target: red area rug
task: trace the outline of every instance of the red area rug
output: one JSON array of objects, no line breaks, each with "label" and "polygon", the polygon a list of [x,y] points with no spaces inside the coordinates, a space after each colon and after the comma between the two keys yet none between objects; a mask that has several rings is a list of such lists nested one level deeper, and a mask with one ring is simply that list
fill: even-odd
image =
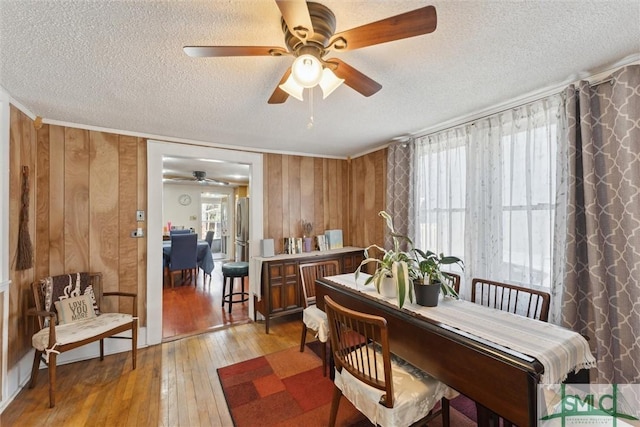
[{"label": "red area rug", "polygon": [[[307,427],[328,425],[333,385],[332,381],[322,373],[322,360],[308,348],[302,353],[296,347],[218,369],[218,374],[235,427],[270,426],[303,426]],[[370,422],[352,406],[350,402],[343,397],[339,408],[337,425],[345,427],[358,427],[371,426]],[[451,407],[451,427],[465,427],[476,426],[475,422],[456,409]],[[441,427],[441,417],[428,424],[432,427]]]}]

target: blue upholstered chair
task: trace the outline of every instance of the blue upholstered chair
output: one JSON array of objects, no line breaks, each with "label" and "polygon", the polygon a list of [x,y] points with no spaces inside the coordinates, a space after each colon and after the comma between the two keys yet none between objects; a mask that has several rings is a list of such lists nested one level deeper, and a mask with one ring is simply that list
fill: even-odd
[{"label": "blue upholstered chair", "polygon": [[210,230],[208,231],[207,231],[205,239],[209,245],[210,250],[211,249],[214,235],[214,231]]},{"label": "blue upholstered chair", "polygon": [[188,234],[175,234],[171,236],[171,254],[168,268],[171,281],[171,287],[174,288],[174,274],[187,272],[195,286],[197,283],[198,266],[197,261],[197,236],[194,232]]},{"label": "blue upholstered chair", "polygon": [[[205,240],[209,246],[209,250],[212,250],[212,244],[214,235],[214,231],[210,230],[206,232]],[[206,273],[203,268],[204,278],[204,282],[202,283],[206,286],[207,278],[209,278],[209,282],[211,282],[211,275]]]},{"label": "blue upholstered chair", "polygon": [[176,229],[174,230],[170,230],[170,236],[177,235],[191,234],[191,230],[189,229]]}]

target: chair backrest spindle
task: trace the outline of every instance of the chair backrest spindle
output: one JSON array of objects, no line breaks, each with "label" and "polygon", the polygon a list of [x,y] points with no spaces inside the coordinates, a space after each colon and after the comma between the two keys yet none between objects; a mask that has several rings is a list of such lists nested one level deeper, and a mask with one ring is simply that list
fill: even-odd
[{"label": "chair backrest spindle", "polygon": [[328,318],[333,355],[336,367],[340,371],[345,368],[352,376],[370,386],[385,392],[380,403],[388,407],[393,407],[394,402],[393,385],[391,369],[391,358],[389,346],[387,323],[383,317],[361,313],[344,307],[336,303],[329,297],[325,295],[325,309]]},{"label": "chair backrest spindle", "polygon": [[455,291],[455,292],[459,294],[460,290],[460,286],[461,278],[459,274],[447,272],[446,271],[445,276],[449,284]]},{"label": "chair backrest spindle", "polygon": [[550,299],[550,295],[545,292],[510,284],[477,278],[472,279],[472,286],[471,301],[485,306],[547,322],[548,318]]},{"label": "chair backrest spindle", "polygon": [[315,284],[315,280],[319,278],[340,274],[340,267],[338,259],[311,263],[300,264],[299,267],[303,296],[303,303],[305,308],[311,305],[315,304],[316,299]]}]

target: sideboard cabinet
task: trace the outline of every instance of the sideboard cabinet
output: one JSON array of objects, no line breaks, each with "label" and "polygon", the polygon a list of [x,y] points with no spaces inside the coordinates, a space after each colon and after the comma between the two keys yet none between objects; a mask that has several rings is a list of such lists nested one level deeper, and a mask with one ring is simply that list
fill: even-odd
[{"label": "sideboard cabinet", "polygon": [[299,264],[330,260],[339,260],[341,273],[353,273],[363,259],[363,249],[354,247],[343,248],[325,251],[316,251],[298,254],[285,254],[267,258],[259,257],[253,259],[261,263],[260,297],[254,294],[254,320],[257,320],[257,312],[263,315],[265,319],[265,332],[269,334],[269,322],[273,318],[303,311],[303,297],[299,271]]}]

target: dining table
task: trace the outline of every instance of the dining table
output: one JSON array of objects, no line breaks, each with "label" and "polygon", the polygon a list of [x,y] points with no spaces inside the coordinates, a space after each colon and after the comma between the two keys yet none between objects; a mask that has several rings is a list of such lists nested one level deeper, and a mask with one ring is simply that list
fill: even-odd
[{"label": "dining table", "polygon": [[[214,268],[214,263],[212,254],[210,246],[206,240],[197,240],[197,261],[198,267],[202,269],[205,273],[210,275]],[[171,257],[171,241],[169,240],[167,241],[163,241],[163,255],[164,265],[169,265]]]},{"label": "dining table", "polygon": [[373,285],[364,285],[367,275],[344,274],[316,279],[316,305],[324,310],[324,297],[328,296],[338,303],[350,309],[384,317],[387,321],[391,351],[398,356],[478,403],[478,426],[489,426],[495,414],[519,426],[537,426],[539,385],[567,382],[588,382],[588,369],[595,366],[595,361],[585,337],[566,328],[461,300],[441,297],[436,307],[423,307],[411,302],[405,304],[402,309],[398,308],[396,298],[385,297],[377,293]]}]

